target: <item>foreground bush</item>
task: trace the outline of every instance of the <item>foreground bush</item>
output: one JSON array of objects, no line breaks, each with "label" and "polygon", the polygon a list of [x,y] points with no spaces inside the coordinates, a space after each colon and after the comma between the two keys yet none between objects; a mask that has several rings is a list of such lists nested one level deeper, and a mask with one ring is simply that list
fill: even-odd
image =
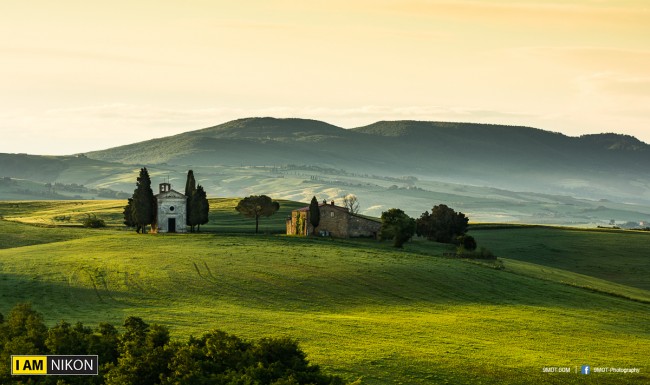
[{"label": "foreground bush", "polygon": [[[214,330],[197,339],[192,337],[186,342],[171,342],[169,331],[165,326],[147,324],[139,317],[128,317],[123,324],[124,330],[121,334],[114,326],[103,322],[94,330],[78,322],[75,326],[63,321],[48,329],[44,323],[42,315],[26,304],[19,304],[10,311],[6,319],[0,314],[0,384],[33,384],[72,385],[77,384],[136,385],[179,385],[183,384],[204,385],[210,384],[291,385],[311,384],[316,385],[343,385],[342,378],[323,374],[318,366],[310,364],[296,341],[290,338],[265,338],[255,341],[247,341],[219,330]],[[98,376],[10,376],[10,356],[22,354],[98,355],[100,367]]]},{"label": "foreground bush", "polygon": [[491,260],[496,260],[497,256],[493,254],[490,250],[482,247],[479,251],[472,250],[472,251],[466,249],[461,245],[456,252],[456,256],[459,258],[480,259]]},{"label": "foreground bush", "polygon": [[476,240],[471,236],[467,235],[463,235],[456,238],[455,243],[456,244],[463,247],[465,250],[472,251],[476,250],[477,246]]}]

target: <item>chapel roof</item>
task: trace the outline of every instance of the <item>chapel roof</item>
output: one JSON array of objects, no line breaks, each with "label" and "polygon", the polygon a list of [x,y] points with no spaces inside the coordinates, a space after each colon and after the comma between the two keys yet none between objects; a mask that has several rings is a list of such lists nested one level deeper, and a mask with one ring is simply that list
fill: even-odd
[{"label": "chapel roof", "polygon": [[171,189],[171,190],[159,193],[154,196],[158,199],[163,198],[187,198],[185,195],[175,190]]}]

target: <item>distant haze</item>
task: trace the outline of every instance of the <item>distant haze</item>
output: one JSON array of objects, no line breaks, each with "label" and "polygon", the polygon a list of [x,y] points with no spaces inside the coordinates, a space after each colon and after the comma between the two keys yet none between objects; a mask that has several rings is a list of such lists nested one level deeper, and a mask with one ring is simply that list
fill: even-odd
[{"label": "distant haze", "polygon": [[527,127],[441,122],[405,121],[383,121],[354,129],[345,129],[316,120],[294,119],[251,118],[236,120],[217,126],[76,156],[49,156],[0,153],[0,200],[51,199],[124,199],[130,196],[140,167],[146,165],[155,185],[163,180],[182,190],[189,168],[210,197],[237,197],[264,194],[280,199],[308,202],[313,198],[339,201],[351,192],[361,198],[363,214],[377,216],[389,208],[398,207],[414,217],[436,204],[444,203],[467,214],[475,222],[513,222],[594,226],[615,223],[633,227],[650,220],[650,146],[630,136],[615,134],[584,135],[578,138]]},{"label": "distant haze", "polygon": [[43,154],[66,154],[97,150],[208,127],[238,118],[257,116],[315,118],[347,129],[382,120],[456,121],[531,126],[570,135],[607,132],[628,134],[650,143],[650,48],[650,9],[647,0],[572,0],[530,1],[479,0],[447,1],[440,0],[272,1],[221,1],[163,2],[150,0],[98,2],[33,0],[29,1],[6,0],[0,1],[0,81],[3,87],[0,96],[0,152]]}]

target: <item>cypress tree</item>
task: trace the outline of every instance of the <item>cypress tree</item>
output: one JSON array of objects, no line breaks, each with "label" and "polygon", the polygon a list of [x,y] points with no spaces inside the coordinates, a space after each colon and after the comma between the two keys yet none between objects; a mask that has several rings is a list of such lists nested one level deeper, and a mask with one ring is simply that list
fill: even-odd
[{"label": "cypress tree", "polygon": [[190,231],[194,233],[194,227],[197,223],[197,218],[195,217],[194,200],[194,195],[196,191],[196,182],[194,177],[193,170],[189,170],[187,176],[185,190],[184,194],[187,198],[186,213],[186,225],[190,227]]},{"label": "cypress tree", "polygon": [[197,226],[197,232],[200,232],[200,225],[208,223],[209,204],[206,193],[204,189],[201,185],[198,185],[195,192],[193,196],[193,217]]},{"label": "cypress tree", "polygon": [[123,223],[128,227],[135,227],[136,225],[133,218],[133,198],[128,198],[128,202],[123,211],[124,221]]},{"label": "cypress tree", "polygon": [[142,168],[138,177],[132,200],[132,210],[133,220],[135,224],[142,229],[142,234],[146,233],[146,226],[151,224],[154,222],[155,208],[155,200],[151,186],[151,181],[148,172],[146,168]]},{"label": "cypress tree", "polygon": [[309,207],[309,218],[310,222],[313,227],[315,234],[315,230],[318,226],[320,222],[320,214],[319,203],[315,196],[314,196],[311,201]]}]

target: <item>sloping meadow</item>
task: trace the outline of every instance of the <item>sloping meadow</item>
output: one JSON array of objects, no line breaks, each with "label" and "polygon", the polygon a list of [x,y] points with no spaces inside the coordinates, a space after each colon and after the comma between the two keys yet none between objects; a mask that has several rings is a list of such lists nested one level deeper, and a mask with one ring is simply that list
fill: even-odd
[{"label": "sloping meadow", "polygon": [[[5,313],[16,303],[30,301],[51,325],[62,319],[92,325],[105,321],[118,324],[130,314],[169,327],[176,338],[199,335],[215,327],[251,339],[267,336],[290,336],[299,340],[310,361],[350,381],[362,376],[365,384],[496,383],[640,383],[648,380],[650,340],[648,303],[615,295],[620,287],[599,279],[600,291],[568,285],[566,280],[585,278],[564,268],[560,279],[523,269],[521,263],[503,258],[496,264],[442,258],[447,247],[417,239],[398,251],[379,241],[315,239],[270,235],[208,233],[168,235],[143,235],[117,230],[82,230],[67,237],[65,228],[37,228],[29,226],[51,242],[27,246],[28,240],[0,250],[0,312]],[[641,374],[598,373],[586,379],[575,372],[576,366],[642,367]],[[571,373],[542,373],[545,367],[571,367]],[[634,288],[641,299],[650,297],[646,290]],[[490,230],[515,234],[522,229]],[[627,257],[623,252],[618,257],[623,264]],[[18,235],[4,235],[3,242]]]}]

